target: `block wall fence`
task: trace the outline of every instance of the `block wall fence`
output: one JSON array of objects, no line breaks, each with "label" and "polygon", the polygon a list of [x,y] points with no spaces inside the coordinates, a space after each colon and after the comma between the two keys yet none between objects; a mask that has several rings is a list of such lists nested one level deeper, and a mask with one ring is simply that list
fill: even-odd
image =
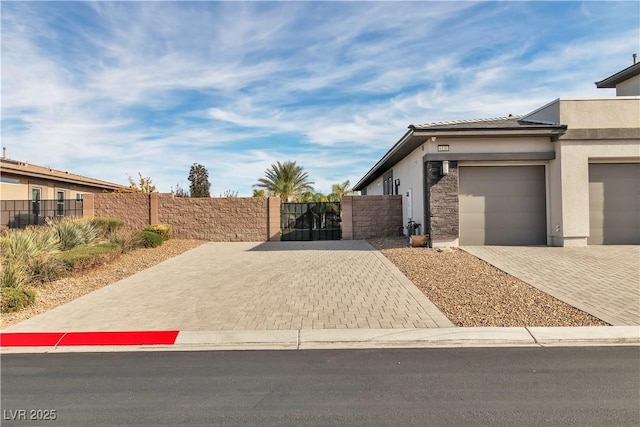
[{"label": "block wall fence", "polygon": [[[137,230],[147,225],[159,223],[171,224],[174,238],[205,240],[215,242],[256,242],[280,240],[280,197],[258,198],[182,198],[167,194],[153,193],[149,194],[133,193],[97,193],[84,195],[83,216],[114,217],[123,219],[127,228]],[[395,236],[402,225],[402,196],[344,196],[342,206],[342,231],[343,239],[348,240]]]}]

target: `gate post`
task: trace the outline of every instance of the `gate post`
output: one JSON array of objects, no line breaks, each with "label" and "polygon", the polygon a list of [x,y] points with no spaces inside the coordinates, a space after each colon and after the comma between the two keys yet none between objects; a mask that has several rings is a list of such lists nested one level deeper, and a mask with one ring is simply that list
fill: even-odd
[{"label": "gate post", "polygon": [[354,236],[353,235],[353,196],[343,196],[342,201],[342,240],[353,240]]},{"label": "gate post", "polygon": [[267,241],[281,241],[281,203],[279,197],[268,197],[267,202]]}]

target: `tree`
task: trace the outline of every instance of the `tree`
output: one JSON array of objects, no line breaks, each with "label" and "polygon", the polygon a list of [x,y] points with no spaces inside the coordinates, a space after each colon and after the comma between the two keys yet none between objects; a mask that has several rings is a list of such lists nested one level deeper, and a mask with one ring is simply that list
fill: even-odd
[{"label": "tree", "polygon": [[191,197],[210,197],[210,183],[208,177],[208,171],[202,164],[195,163],[191,166],[188,178],[190,182],[190,191]]},{"label": "tree", "polygon": [[266,193],[265,189],[254,189],[253,192],[253,197],[267,197],[267,193]]},{"label": "tree", "polygon": [[340,184],[332,184],[332,192],[329,196],[329,201],[337,201],[341,203],[343,196],[352,194],[353,192],[351,189],[349,179]]},{"label": "tree", "polygon": [[308,179],[308,175],[301,166],[296,165],[296,161],[286,161],[283,163],[278,162],[265,171],[265,178],[262,178],[253,186],[265,189],[272,195],[278,196],[284,201],[288,200],[290,196],[298,196],[307,191],[313,191],[312,183]]},{"label": "tree", "polygon": [[128,189],[120,189],[116,192],[123,192],[146,193],[151,193],[157,191],[155,185],[152,184],[152,179],[149,177],[143,177],[139,171],[138,174],[139,179],[137,183],[130,175],[128,175],[129,187]]},{"label": "tree", "polygon": [[221,195],[220,193],[220,198],[237,198],[238,196],[238,191],[234,191],[229,189],[227,190],[225,190]]},{"label": "tree", "polygon": [[328,197],[320,192],[308,191],[303,193],[299,196],[299,197],[300,202],[306,203],[319,202],[325,202],[329,201]]},{"label": "tree", "polygon": [[177,183],[174,190],[173,186],[171,190],[176,197],[189,197],[189,195],[188,191],[181,187],[180,183]]}]

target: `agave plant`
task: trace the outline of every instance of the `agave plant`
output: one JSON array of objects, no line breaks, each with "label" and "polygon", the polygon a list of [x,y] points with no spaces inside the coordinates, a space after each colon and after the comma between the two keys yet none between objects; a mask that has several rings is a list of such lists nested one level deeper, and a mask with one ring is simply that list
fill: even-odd
[{"label": "agave plant", "polygon": [[0,267],[0,286],[3,288],[7,287],[14,288],[20,288],[29,283],[31,276],[23,259],[14,259],[12,260],[5,260]]},{"label": "agave plant", "polygon": [[60,242],[56,233],[46,228],[40,227],[33,227],[20,230],[10,230],[2,240],[2,251],[3,257],[8,259],[25,258],[25,259],[37,257],[44,254],[49,255],[58,252],[60,248]]},{"label": "agave plant", "polygon": [[67,250],[80,245],[89,244],[96,240],[99,234],[97,229],[90,219],[85,218],[65,217],[47,220],[48,228],[52,229],[58,236],[60,243],[61,250]]}]

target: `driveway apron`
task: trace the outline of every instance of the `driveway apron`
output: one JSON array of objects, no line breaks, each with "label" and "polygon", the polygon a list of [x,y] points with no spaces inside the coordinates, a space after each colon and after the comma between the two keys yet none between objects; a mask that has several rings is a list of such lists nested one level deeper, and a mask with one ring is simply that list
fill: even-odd
[{"label": "driveway apron", "polygon": [[6,332],[158,330],[204,331],[243,330],[363,328],[370,329],[452,327],[452,323],[385,257],[364,241],[333,241],[325,242],[207,243],[174,258],[38,316],[7,328]]},{"label": "driveway apron", "polygon": [[570,247],[543,247],[469,246],[462,249],[507,273],[575,307],[616,326],[626,326],[640,325],[640,246],[602,246]]}]

